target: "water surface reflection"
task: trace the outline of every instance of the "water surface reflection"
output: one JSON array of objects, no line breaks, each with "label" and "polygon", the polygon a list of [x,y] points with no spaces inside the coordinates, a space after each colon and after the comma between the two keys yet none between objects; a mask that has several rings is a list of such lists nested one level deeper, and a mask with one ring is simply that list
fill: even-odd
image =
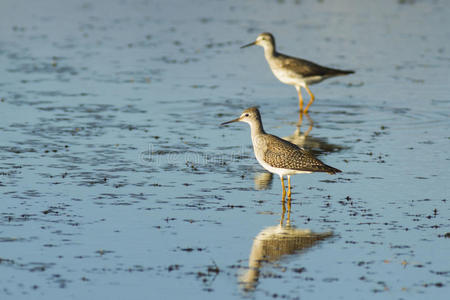
[{"label": "water surface reflection", "polygon": [[258,190],[265,190],[270,189],[272,185],[273,175],[272,173],[266,172],[256,172],[254,175],[254,181],[255,189]]},{"label": "water surface reflection", "polygon": [[[310,134],[314,126],[314,122],[308,113],[300,113],[298,122],[297,122],[295,131],[290,135],[282,138],[288,141],[311,152],[316,156],[323,154],[338,152],[345,149],[347,147],[339,145],[330,143],[324,138],[319,137],[315,137]],[[308,121],[308,126],[306,130],[302,132],[301,128],[303,124],[304,118],[305,116]]]},{"label": "water surface reflection", "polygon": [[288,211],[286,221],[284,222],[285,211],[284,198],[283,205],[282,217],[279,225],[267,227],[260,232],[255,238],[251,250],[249,258],[248,268],[245,273],[239,277],[239,287],[245,292],[251,292],[255,290],[258,284],[261,272],[261,268],[266,264],[272,264],[289,255],[300,255],[302,251],[310,248],[320,241],[329,238],[333,236],[333,231],[318,233],[313,232],[309,229],[300,229],[290,224],[290,208]]}]

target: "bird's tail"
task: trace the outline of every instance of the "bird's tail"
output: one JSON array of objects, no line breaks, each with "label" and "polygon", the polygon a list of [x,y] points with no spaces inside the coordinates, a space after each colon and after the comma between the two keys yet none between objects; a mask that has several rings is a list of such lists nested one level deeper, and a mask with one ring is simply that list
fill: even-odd
[{"label": "bird's tail", "polygon": [[355,73],[355,71],[353,70],[337,70],[339,75],[346,75]]},{"label": "bird's tail", "polygon": [[342,171],[338,169],[325,164],[321,162],[320,163],[322,164],[318,165],[317,165],[310,169],[304,171],[318,172],[322,172],[332,174],[341,173]]},{"label": "bird's tail", "polygon": [[336,168],[326,165],[325,168],[326,166],[326,171],[328,174],[332,174],[341,173],[342,171]]}]

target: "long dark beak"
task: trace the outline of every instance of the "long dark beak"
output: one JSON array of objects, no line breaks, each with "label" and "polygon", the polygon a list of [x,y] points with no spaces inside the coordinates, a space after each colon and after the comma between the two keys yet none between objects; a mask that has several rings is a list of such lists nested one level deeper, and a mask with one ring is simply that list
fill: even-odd
[{"label": "long dark beak", "polygon": [[225,122],[219,125],[225,125],[231,123],[240,121],[240,117],[238,118],[237,118],[233,120]]},{"label": "long dark beak", "polygon": [[240,47],[241,49],[244,48],[249,47],[255,45],[256,45],[256,41],[251,43],[250,43]]}]

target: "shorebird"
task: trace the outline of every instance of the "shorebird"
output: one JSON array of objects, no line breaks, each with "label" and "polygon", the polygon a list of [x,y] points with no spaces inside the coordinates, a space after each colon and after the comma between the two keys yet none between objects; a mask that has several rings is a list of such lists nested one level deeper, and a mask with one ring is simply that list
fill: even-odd
[{"label": "shorebird", "polygon": [[301,92],[302,87],[306,90],[310,97],[310,101],[304,110],[305,114],[313,102],[315,98],[308,85],[316,84],[328,78],[338,76],[354,73],[352,70],[342,70],[325,67],[304,59],[293,57],[276,52],[275,39],[271,33],[261,33],[254,42],[248,44],[241,47],[243,48],[255,45],[263,47],[265,57],[275,77],[283,83],[295,86],[298,94],[300,111],[301,113],[303,110],[303,100]]},{"label": "shorebird", "polygon": [[283,192],[283,199],[286,193],[283,176],[287,176],[288,182],[288,199],[291,195],[291,187],[290,176],[296,174],[304,173],[323,172],[334,174],[342,171],[325,164],[316,158],[311,154],[298,146],[271,134],[267,134],[264,130],[259,110],[255,107],[244,110],[239,118],[220,124],[223,125],[235,122],[245,122],[250,125],[252,142],[255,156],[261,166],[270,172],[280,176]]}]

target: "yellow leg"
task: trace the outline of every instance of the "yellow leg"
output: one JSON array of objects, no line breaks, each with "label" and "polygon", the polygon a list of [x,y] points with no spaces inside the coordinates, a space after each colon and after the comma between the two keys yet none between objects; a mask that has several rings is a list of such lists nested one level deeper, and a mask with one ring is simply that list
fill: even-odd
[{"label": "yellow leg", "polygon": [[285,214],[286,209],[285,206],[285,197],[283,197],[282,200],[282,216],[280,221],[280,225],[283,225]]},{"label": "yellow leg", "polygon": [[305,109],[304,111],[306,114],[310,106],[314,101],[315,98],[313,94],[310,90],[308,86],[306,85],[305,84],[305,88],[308,93],[310,97],[310,100]]},{"label": "yellow leg", "polygon": [[288,199],[288,211],[286,225],[290,225],[290,221],[291,205],[291,188],[290,179],[290,175],[288,175],[288,195],[287,193]]},{"label": "yellow leg", "polygon": [[284,180],[282,176],[280,176],[281,180],[282,188],[282,195],[283,199],[285,198],[286,194],[284,182]]},{"label": "yellow leg", "polygon": [[299,86],[295,86],[298,94],[299,100],[299,104],[300,114],[303,110],[303,100],[301,92],[301,87]]},{"label": "yellow leg", "polygon": [[299,114],[299,119],[297,125],[297,127],[301,127],[303,120],[303,116],[304,114],[301,110]]},{"label": "yellow leg", "polygon": [[291,186],[290,179],[290,175],[286,176],[288,177],[288,190],[287,197],[288,195],[288,200],[290,200],[291,194]]}]

